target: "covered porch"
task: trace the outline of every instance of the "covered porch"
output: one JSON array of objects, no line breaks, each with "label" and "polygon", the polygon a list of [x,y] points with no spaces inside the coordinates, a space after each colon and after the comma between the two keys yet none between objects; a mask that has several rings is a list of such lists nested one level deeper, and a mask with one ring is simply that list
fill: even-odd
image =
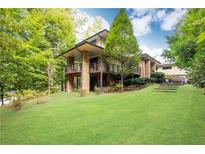
[{"label": "covered porch", "polygon": [[65,69],[66,83],[66,88],[67,92],[73,91],[73,90],[77,89],[81,89],[86,91],[87,92],[94,89],[95,86],[102,87],[103,85],[103,73],[106,69],[104,64],[103,61],[102,54],[103,48],[89,42],[85,42],[80,44],[79,44],[62,55],[63,57],[67,59],[67,65]]}]

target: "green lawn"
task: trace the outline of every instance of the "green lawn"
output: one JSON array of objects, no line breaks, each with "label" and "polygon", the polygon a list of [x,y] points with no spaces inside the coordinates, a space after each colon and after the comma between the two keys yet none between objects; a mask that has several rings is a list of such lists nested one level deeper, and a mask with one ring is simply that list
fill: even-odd
[{"label": "green lawn", "polygon": [[57,93],[51,96],[48,103],[38,105],[33,102],[31,102],[24,106],[22,110],[16,112],[6,109],[0,109],[0,134],[0,144],[205,144],[205,98],[200,89],[193,88],[192,86],[181,86],[176,93],[171,93],[153,92],[153,89],[158,85],[153,85],[149,87],[138,91],[97,95],[91,94],[86,97],[79,97],[77,93]]}]

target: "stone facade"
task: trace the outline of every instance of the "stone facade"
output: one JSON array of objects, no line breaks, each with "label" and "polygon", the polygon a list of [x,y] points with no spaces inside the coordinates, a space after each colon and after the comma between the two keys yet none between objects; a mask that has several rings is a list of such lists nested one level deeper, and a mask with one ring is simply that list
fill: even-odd
[{"label": "stone facade", "polygon": [[82,66],[81,79],[82,77],[81,82],[82,90],[86,90],[84,91],[89,92],[90,83],[90,79],[89,66],[89,62],[90,58],[89,60],[89,55],[87,51],[83,51],[82,54]]},{"label": "stone facade", "polygon": [[150,64],[150,60],[146,60],[145,63],[145,77],[150,77],[150,72],[151,74],[150,70],[151,66]]}]

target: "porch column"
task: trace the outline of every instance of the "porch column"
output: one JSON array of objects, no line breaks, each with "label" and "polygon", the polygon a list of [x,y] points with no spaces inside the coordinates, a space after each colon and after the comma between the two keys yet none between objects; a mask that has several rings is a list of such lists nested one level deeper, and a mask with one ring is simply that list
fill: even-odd
[{"label": "porch column", "polygon": [[89,55],[87,51],[83,51],[82,54],[82,65],[81,80],[81,89],[87,91],[85,92],[89,92],[90,86],[90,81],[89,66]]},{"label": "porch column", "polygon": [[67,78],[67,82],[66,85],[67,83],[66,87],[68,93],[69,92],[73,91],[74,87],[74,76],[68,75]]},{"label": "porch column", "polygon": [[141,63],[141,77],[145,77],[145,60],[142,60]]},{"label": "porch column", "polygon": [[145,77],[150,77],[150,69],[151,65],[150,64],[150,60],[147,60],[145,64]]}]

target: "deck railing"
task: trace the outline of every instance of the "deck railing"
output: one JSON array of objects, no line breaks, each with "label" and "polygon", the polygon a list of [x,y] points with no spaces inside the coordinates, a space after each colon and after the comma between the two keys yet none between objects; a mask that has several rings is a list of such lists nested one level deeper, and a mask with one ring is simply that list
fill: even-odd
[{"label": "deck railing", "polygon": [[[102,66],[101,63],[95,62],[91,62],[89,66],[90,72],[100,72],[101,70],[107,72],[118,73],[119,71],[119,66],[117,65],[109,65],[102,63]],[[82,70],[82,63],[73,63],[75,64],[71,64],[66,67],[66,71],[67,75],[69,73],[80,73]]]}]

